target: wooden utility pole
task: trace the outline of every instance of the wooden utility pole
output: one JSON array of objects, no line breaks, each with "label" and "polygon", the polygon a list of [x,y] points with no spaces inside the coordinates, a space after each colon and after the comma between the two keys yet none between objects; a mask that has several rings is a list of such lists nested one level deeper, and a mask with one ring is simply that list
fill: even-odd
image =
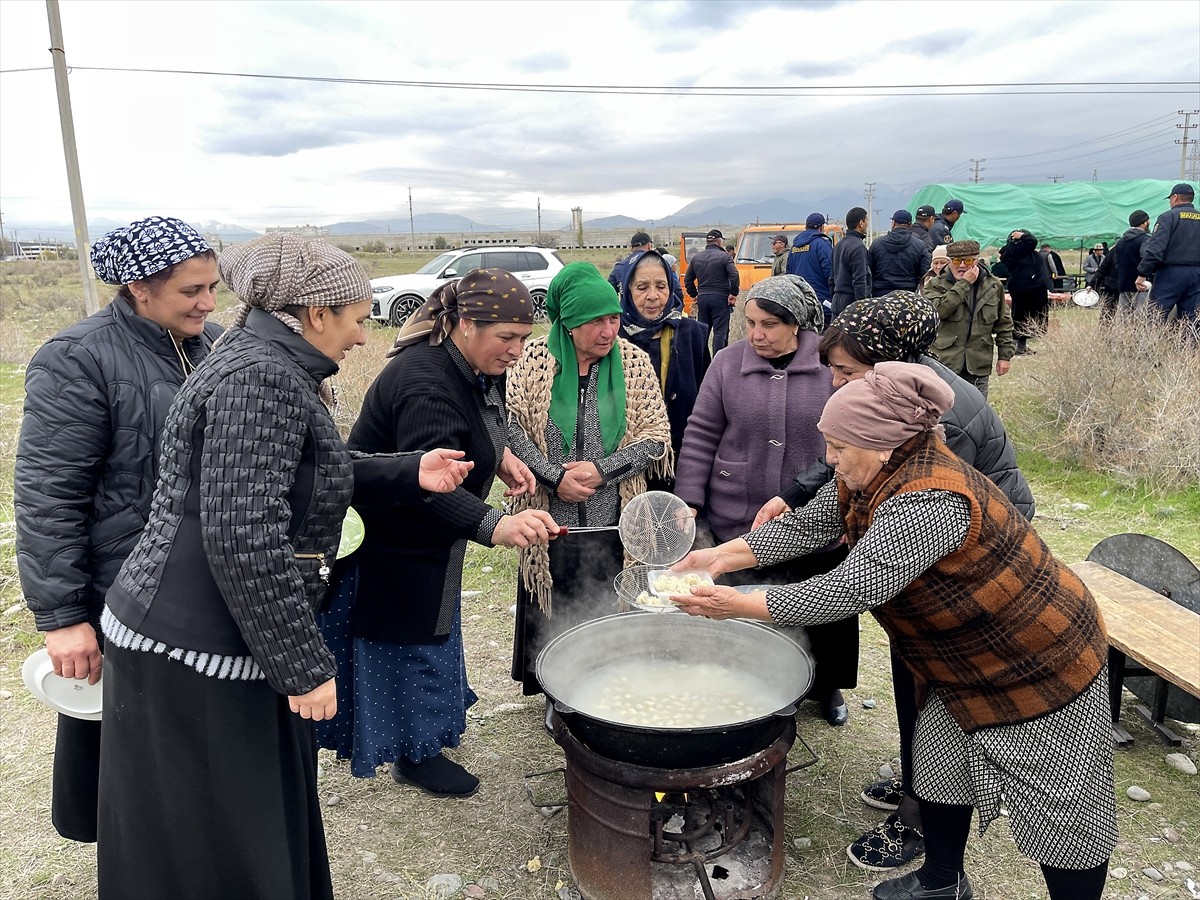
[{"label": "wooden utility pole", "polygon": [[85,308],[88,315],[97,312],[99,307],[95,285],[92,279],[89,258],[90,244],[76,146],[59,7],[58,0],[46,0],[51,44],[50,48],[55,76],[61,128],[64,149],[78,260],[84,292]]}]

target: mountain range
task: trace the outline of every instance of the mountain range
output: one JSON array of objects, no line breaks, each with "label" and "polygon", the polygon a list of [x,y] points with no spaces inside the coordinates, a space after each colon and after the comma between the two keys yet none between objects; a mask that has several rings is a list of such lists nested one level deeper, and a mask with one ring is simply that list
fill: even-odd
[{"label": "mountain range", "polygon": [[[586,230],[611,230],[692,227],[696,228],[723,227],[733,230],[747,224],[801,223],[814,211],[822,212],[830,222],[842,220],[849,208],[865,205],[861,194],[847,191],[812,200],[724,198],[697,199],[664,218],[650,220],[620,215],[583,219]],[[531,210],[527,216],[508,207],[476,211],[473,218],[455,214],[433,212],[404,216],[335,222],[321,226],[332,236],[416,233],[458,235],[504,232],[536,232],[538,212]],[[71,224],[10,221],[5,223],[5,236],[17,240],[38,240],[74,243],[74,230]],[[203,233],[227,243],[241,242],[263,233],[235,224],[212,221],[192,223]],[[872,198],[879,227],[884,227],[893,210],[904,207],[914,194],[880,187]],[[571,230],[571,211],[541,210],[541,228],[544,232]],[[89,234],[96,237],[127,223],[100,217],[89,221]],[[496,224],[516,218],[526,219],[521,225]]]}]

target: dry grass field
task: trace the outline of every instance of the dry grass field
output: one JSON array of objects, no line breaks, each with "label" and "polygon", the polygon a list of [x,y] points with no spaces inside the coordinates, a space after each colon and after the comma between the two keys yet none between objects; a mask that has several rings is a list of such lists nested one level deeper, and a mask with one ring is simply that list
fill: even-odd
[{"label": "dry grass field", "polygon": [[[464,587],[463,618],[471,682],[480,698],[456,758],[482,777],[482,790],[466,801],[434,800],[381,776],[361,781],[324,751],[320,786],[337,895],[352,900],[416,900],[444,896],[428,884],[439,873],[461,876],[460,897],[533,900],[576,896],[566,862],[566,815],[545,815],[529,801],[527,788],[542,802],[564,795],[560,778],[527,779],[525,775],[559,767],[563,754],[542,729],[542,703],[524,698],[509,677],[515,573],[510,552],[472,547],[467,559]],[[1019,358],[1012,374],[993,383],[993,402],[1013,431],[1040,508],[1035,526],[1056,552],[1067,561],[1082,559],[1096,542],[1113,533],[1136,530],[1160,537],[1200,560],[1200,476],[1183,461],[1196,465],[1197,373],[1165,383],[1153,374],[1173,365],[1140,337],[1143,353],[1108,371],[1101,368],[1113,351],[1098,331],[1092,310],[1056,310],[1054,331],[1037,344],[1038,356]],[[73,263],[0,265],[0,693],[0,898],[94,898],[94,848],[59,839],[49,823],[50,767],[55,716],[29,696],[20,679],[20,662],[41,643],[23,606],[13,560],[11,475],[22,399],[23,364],[42,340],[82,314],[71,285]],[[864,616],[859,687],[848,693],[850,724],[832,730],[807,703],[798,715],[799,732],[821,760],[789,777],[786,796],[787,867],[780,898],[866,898],[879,878],[854,867],[845,857],[845,846],[883,816],[860,803],[857,793],[898,750],[888,674],[886,638],[872,619]],[[1128,694],[1124,722],[1137,740],[1132,749],[1116,753],[1117,802],[1122,839],[1111,864],[1126,874],[1108,881],[1106,900],[1193,899],[1185,881],[1200,871],[1200,779],[1182,775],[1164,764],[1167,749],[1134,716]],[[1029,900],[1046,896],[1036,865],[1019,856],[1002,820],[968,846],[967,868],[980,899]],[[346,428],[392,340],[392,330],[372,327],[367,346],[350,355],[339,379],[344,404],[340,422]],[[366,259],[373,276],[415,267],[426,260]],[[1200,726],[1175,724],[1190,758],[1200,759]],[[1156,465],[1144,472],[1137,462],[1137,439],[1154,438]],[[1102,400],[1118,396],[1131,405],[1111,419]],[[1134,803],[1124,793],[1134,783],[1150,791],[1150,802]],[[230,300],[224,296],[219,320],[228,321]],[[607,273],[613,254],[593,259]],[[1159,882],[1142,873],[1149,867],[1163,875]],[[798,744],[792,762],[804,757]]]}]

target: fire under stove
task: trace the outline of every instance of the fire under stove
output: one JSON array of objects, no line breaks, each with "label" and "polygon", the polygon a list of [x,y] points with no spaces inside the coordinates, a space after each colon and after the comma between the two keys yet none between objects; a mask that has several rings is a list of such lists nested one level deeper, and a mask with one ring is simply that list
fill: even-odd
[{"label": "fire under stove", "polygon": [[553,723],[555,740],[565,751],[568,824],[568,858],[576,885],[585,900],[748,900],[776,897],[784,869],[784,788],[786,773],[813,763],[815,759],[787,769],[787,755],[797,737],[795,722],[790,716],[781,735],[768,746],[738,761],[694,768],[654,768],[601,756],[578,740],[556,714]]}]

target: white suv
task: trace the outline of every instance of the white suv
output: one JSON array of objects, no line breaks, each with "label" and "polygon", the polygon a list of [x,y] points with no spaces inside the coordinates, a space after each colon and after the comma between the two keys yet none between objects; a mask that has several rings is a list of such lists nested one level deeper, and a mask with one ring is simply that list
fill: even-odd
[{"label": "white suv", "polygon": [[372,279],[372,317],[398,327],[429,298],[433,291],[448,280],[460,277],[473,269],[484,268],[499,268],[508,271],[525,284],[534,300],[536,317],[539,321],[545,318],[544,302],[548,284],[565,265],[554,250],[530,246],[485,246],[464,248],[443,253],[412,274],[390,276]]}]

